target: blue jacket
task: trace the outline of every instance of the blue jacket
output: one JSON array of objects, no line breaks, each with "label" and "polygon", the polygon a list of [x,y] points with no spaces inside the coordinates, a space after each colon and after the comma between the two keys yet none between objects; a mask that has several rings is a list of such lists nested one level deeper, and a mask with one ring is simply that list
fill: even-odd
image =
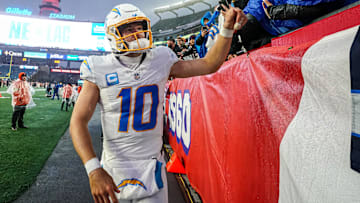
[{"label": "blue jacket", "polygon": [[[202,26],[205,26],[204,21],[204,19],[208,19],[210,21],[205,25],[210,26],[213,24],[215,24],[215,19],[218,17],[219,13],[218,11],[215,11],[214,14],[210,14],[212,13],[209,11],[205,13],[200,22]],[[208,34],[206,35],[205,35],[203,43],[200,45],[195,45],[195,47],[198,53],[200,58],[203,58],[206,54],[207,52],[206,43],[209,36]],[[201,36],[201,32],[196,36],[195,41]]]},{"label": "blue jacket", "polygon": [[[244,13],[246,14],[248,13],[254,16],[266,31],[271,34],[276,36],[277,35],[282,34],[296,28],[300,27],[304,25],[302,21],[294,19],[288,20],[269,20],[266,16],[262,7],[262,0],[249,0],[248,4],[247,5],[244,9]],[[332,2],[337,0],[269,0],[274,6],[279,5],[286,4],[290,4],[302,6],[309,6],[316,5],[320,3],[327,3]]]}]

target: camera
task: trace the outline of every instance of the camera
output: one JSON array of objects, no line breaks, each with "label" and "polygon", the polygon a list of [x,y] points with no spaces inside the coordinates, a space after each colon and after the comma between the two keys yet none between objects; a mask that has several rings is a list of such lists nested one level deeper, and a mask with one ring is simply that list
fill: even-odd
[{"label": "camera", "polygon": [[204,26],[202,28],[203,31],[208,31],[208,27]]}]

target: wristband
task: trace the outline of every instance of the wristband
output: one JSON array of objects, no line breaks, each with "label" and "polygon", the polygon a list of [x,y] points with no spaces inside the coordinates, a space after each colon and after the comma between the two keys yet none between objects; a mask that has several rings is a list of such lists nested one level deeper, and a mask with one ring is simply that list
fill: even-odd
[{"label": "wristband", "polygon": [[95,157],[91,159],[86,162],[85,165],[84,165],[88,175],[90,175],[90,173],[94,170],[99,169],[97,168],[101,168],[101,167],[100,163],[97,157]]},{"label": "wristband", "polygon": [[233,36],[234,30],[230,29],[229,29],[222,27],[219,34],[224,37],[227,38],[232,38]]}]

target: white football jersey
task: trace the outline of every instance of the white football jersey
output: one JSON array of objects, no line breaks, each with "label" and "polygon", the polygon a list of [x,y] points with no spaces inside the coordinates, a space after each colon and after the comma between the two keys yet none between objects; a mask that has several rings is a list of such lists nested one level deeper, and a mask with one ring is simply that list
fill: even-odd
[{"label": "white football jersey", "polygon": [[113,54],[102,56],[91,56],[82,63],[80,77],[97,85],[100,91],[100,100],[102,129],[104,136],[102,161],[109,161],[115,159],[119,160],[138,159],[146,159],[159,154],[162,146],[163,120],[163,94],[167,80],[169,76],[171,67],[178,59],[171,49],[164,47],[159,47],[148,50],[145,59],[137,68],[138,62],[132,66],[119,62]]}]

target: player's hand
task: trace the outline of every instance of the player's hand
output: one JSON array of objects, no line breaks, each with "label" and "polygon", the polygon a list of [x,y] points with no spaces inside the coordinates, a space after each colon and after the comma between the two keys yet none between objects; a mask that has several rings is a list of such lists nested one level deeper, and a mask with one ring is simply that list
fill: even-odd
[{"label": "player's hand", "polygon": [[103,168],[100,168],[93,171],[89,174],[89,179],[92,196],[93,196],[95,203],[110,203],[109,197],[109,195],[113,203],[118,203],[118,201],[115,195],[114,191],[118,193],[120,193],[119,189],[117,187],[114,182],[112,178]]},{"label": "player's hand", "polygon": [[229,8],[221,4],[222,8],[223,6],[224,11],[221,11],[221,12],[224,17],[224,22],[223,27],[228,29],[232,29],[239,30],[245,25],[248,19],[241,9],[232,7],[233,6],[229,5]]}]

